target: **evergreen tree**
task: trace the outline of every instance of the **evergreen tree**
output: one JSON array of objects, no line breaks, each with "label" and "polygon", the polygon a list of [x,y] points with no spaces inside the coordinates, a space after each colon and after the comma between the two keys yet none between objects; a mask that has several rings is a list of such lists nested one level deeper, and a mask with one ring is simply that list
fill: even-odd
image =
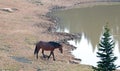
[{"label": "evergreen tree", "polygon": [[97,57],[101,58],[99,59],[101,60],[97,62],[97,67],[93,67],[94,71],[112,71],[116,70],[117,67],[114,63],[114,61],[118,58],[116,57],[115,57],[113,53],[113,49],[115,45],[115,43],[111,35],[110,36],[110,31],[108,27],[106,25],[104,28],[104,32],[102,36],[100,41],[98,50],[97,55]]}]

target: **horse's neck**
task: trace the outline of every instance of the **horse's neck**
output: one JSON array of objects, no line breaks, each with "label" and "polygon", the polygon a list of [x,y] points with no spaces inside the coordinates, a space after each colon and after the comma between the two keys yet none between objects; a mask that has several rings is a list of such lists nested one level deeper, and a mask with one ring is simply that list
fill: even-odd
[{"label": "horse's neck", "polygon": [[58,47],[53,47],[54,49],[58,49]]}]

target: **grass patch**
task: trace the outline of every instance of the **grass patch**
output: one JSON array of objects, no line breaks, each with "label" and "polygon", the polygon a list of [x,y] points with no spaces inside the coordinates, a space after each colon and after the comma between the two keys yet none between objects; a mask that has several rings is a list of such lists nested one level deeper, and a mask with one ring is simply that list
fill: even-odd
[{"label": "grass patch", "polygon": [[28,36],[25,38],[25,42],[30,45],[32,45],[36,44],[37,40],[38,39],[34,36]]},{"label": "grass patch", "polygon": [[19,71],[20,66],[19,68],[19,66],[15,64],[16,65],[12,65],[6,66],[6,67],[1,70],[3,71]]},{"label": "grass patch", "polygon": [[5,44],[7,45],[1,45],[0,47],[0,51],[9,51],[11,47],[12,46]]},{"label": "grass patch", "polygon": [[44,62],[40,64],[41,70],[46,71],[93,71],[92,67],[90,66],[77,64],[71,64],[59,61],[45,61],[47,62],[41,61]]}]

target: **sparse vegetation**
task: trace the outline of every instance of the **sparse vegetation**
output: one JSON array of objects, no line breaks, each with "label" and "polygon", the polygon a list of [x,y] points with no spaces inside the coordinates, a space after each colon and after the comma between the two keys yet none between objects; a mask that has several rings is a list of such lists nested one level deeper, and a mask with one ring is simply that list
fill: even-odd
[{"label": "sparse vegetation", "polygon": [[[71,7],[75,4],[73,3],[80,3],[81,1],[85,1],[85,0],[0,0],[0,7],[2,8],[6,8],[6,7],[10,8],[14,8],[18,10],[14,11],[11,13],[3,11],[0,10],[0,69],[9,69],[12,71],[62,71],[92,71],[92,70],[91,66],[86,65],[72,64],[69,63],[69,60],[71,60],[73,56],[69,53],[71,46],[69,46],[65,44],[63,44],[64,50],[63,48],[64,52],[62,56],[59,52],[55,52],[56,54],[57,60],[55,61],[49,60],[45,60],[41,58],[40,57],[37,61],[35,58],[33,53],[35,46],[34,44],[38,41],[42,40],[45,41],[50,41],[48,40],[56,41],[64,38],[64,36],[60,35],[58,36],[53,33],[47,33],[46,29],[47,29],[52,26],[54,26],[54,24],[55,23],[51,22],[49,18],[45,16],[48,12],[50,12],[51,7],[55,6],[64,7]],[[22,60],[30,59],[30,63],[28,63],[20,62],[16,60],[11,58],[13,55],[13,57],[17,56],[18,58],[20,57],[24,57],[26,58]],[[38,25],[37,26],[37,27],[32,25],[34,25],[37,23],[43,23]],[[41,15],[45,17],[40,17],[37,15]],[[38,6],[34,5],[35,3],[39,5]],[[86,1],[91,1],[92,0],[88,0]],[[41,55],[40,53],[40,55],[39,58]],[[34,3],[33,1],[35,1]],[[52,23],[52,25],[50,24]]]}]

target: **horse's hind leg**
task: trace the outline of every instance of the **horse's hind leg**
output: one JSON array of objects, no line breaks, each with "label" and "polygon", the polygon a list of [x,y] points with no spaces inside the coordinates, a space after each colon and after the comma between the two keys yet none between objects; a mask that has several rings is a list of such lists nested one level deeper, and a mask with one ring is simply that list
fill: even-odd
[{"label": "horse's hind leg", "polygon": [[51,50],[49,57],[48,55],[48,60],[52,54],[52,52]]},{"label": "horse's hind leg", "polygon": [[38,54],[36,54],[36,58],[38,59]]},{"label": "horse's hind leg", "polygon": [[42,54],[45,59],[45,57],[44,50],[42,48]]}]

